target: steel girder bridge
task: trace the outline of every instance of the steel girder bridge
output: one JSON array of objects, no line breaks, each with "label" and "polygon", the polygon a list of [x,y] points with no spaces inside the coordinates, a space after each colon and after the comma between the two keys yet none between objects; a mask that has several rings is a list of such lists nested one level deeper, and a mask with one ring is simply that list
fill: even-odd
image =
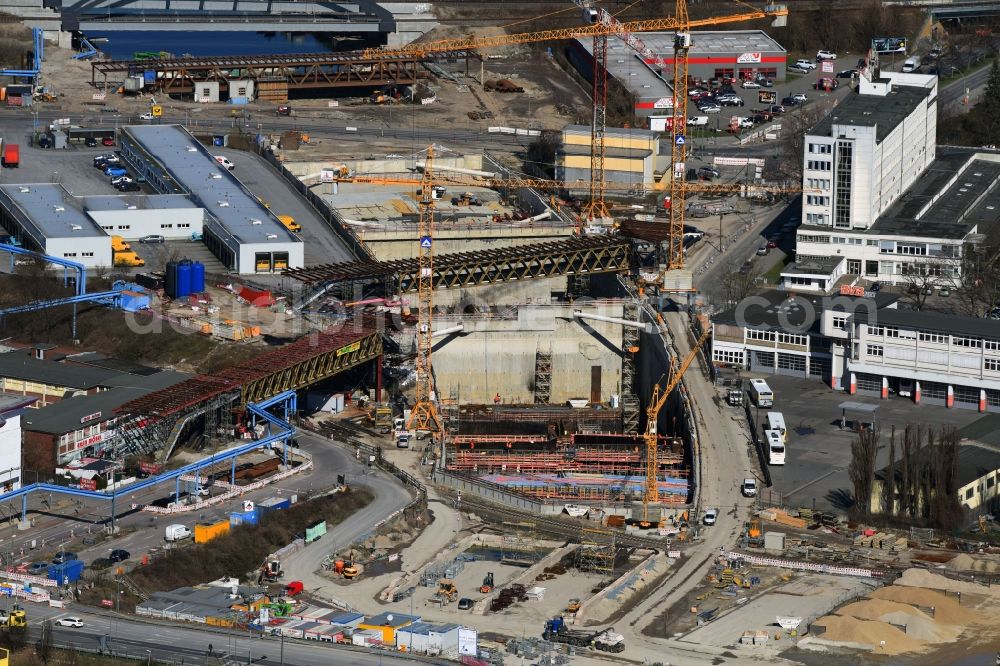
[{"label": "steel girder bridge", "polygon": [[[403,55],[391,57],[366,57],[360,52],[253,56],[211,56],[163,60],[121,61],[92,62],[92,84],[97,86],[99,74],[106,90],[110,79],[117,82],[132,74],[152,70],[156,72],[155,88],[167,94],[193,93],[198,82],[218,82],[221,88],[228,88],[230,80],[251,79],[259,82],[280,80],[287,83],[287,90],[384,86],[390,83],[405,85],[415,83],[423,76],[420,63],[431,58],[412,55]],[[469,58],[482,59],[476,52],[469,50],[435,54],[432,58],[465,59],[467,64]]]},{"label": "steel girder bridge", "polygon": [[[433,264],[433,288],[461,288],[508,282],[583,274],[629,271],[632,266],[631,246],[627,239],[603,236],[589,236],[499,249],[436,255]],[[387,293],[411,293],[417,291],[419,268],[417,259],[388,261],[358,261],[287,270],[286,275],[308,285],[361,281],[381,281],[387,283]]]},{"label": "steel girder bridge", "polygon": [[162,449],[169,455],[190,422],[204,413],[207,425],[215,425],[235,404],[243,406],[263,401],[281,393],[302,389],[373,360],[380,362],[383,351],[381,333],[372,319],[357,318],[344,321],[337,330],[307,335],[290,344],[211,374],[200,375],[125,403],[116,410],[125,418],[118,430],[117,452],[143,454]]}]

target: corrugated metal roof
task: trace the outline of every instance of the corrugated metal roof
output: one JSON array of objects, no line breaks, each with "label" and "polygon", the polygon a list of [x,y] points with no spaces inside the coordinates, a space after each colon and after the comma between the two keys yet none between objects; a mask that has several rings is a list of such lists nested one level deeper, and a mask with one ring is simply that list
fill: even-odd
[{"label": "corrugated metal roof", "polygon": [[269,210],[227,169],[214,160],[214,156],[188,132],[176,125],[142,125],[121,128],[162,165],[178,185],[190,194],[195,204],[207,210],[240,244],[255,243],[278,243],[301,242],[299,238],[285,228]]},{"label": "corrugated metal roof", "polygon": [[178,194],[168,195],[158,194],[150,195],[99,195],[80,197],[85,210],[102,211],[113,211],[127,209],[133,206],[140,209],[150,209],[163,210],[183,208],[198,208],[186,195]]},{"label": "corrugated metal roof", "polygon": [[59,386],[77,389],[88,389],[105,385],[107,381],[121,374],[117,372],[103,369],[36,359],[24,353],[11,352],[0,354],[0,377],[7,377],[43,383],[52,386]]}]

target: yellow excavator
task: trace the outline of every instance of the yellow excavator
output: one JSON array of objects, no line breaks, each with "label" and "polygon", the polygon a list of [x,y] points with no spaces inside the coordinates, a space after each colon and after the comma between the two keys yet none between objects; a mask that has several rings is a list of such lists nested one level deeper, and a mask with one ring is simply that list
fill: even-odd
[{"label": "yellow excavator", "polygon": [[446,603],[456,600],[458,595],[458,589],[453,580],[451,579],[440,579],[438,583],[438,588],[437,593],[442,600]]}]

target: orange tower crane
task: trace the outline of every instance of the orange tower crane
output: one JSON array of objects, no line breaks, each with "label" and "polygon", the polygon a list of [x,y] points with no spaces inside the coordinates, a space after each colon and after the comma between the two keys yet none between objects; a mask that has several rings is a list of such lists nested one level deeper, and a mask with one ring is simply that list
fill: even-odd
[{"label": "orange tower crane", "polygon": [[[590,201],[585,214],[586,218],[608,217],[604,196],[606,189],[604,173],[606,101],[606,36],[618,35],[646,61],[661,65],[667,62],[651,54],[635,33],[661,31],[675,31],[686,36],[684,48],[678,50],[675,42],[674,66],[676,82],[678,70],[683,70],[684,95],[678,95],[675,85],[673,100],[674,116],[686,118],[687,100],[687,56],[690,45],[690,30],[694,28],[773,17],[777,26],[786,19],[789,10],[783,5],[772,5],[759,9],[738,0],[739,4],[749,7],[750,11],[732,15],[691,20],[687,13],[686,0],[677,0],[676,16],[640,21],[620,22],[603,10],[587,7],[586,0],[573,0],[575,4],[585,7],[591,24],[576,27],[510,34],[417,42],[402,47],[367,49],[361,54],[366,58],[395,57],[428,57],[436,53],[497,48],[505,46],[587,37],[605,37],[595,45],[594,74],[594,106],[592,133]],[[667,265],[683,268],[683,210],[675,217],[671,217],[671,229],[678,224],[680,242],[669,244],[671,255]],[[671,198],[678,204],[670,209],[683,209],[683,172],[679,189],[671,180]],[[675,121],[671,137],[674,142],[682,129]]]},{"label": "orange tower crane", "polygon": [[658,483],[659,471],[657,426],[659,415],[668,398],[679,383],[697,355],[699,350],[710,335],[710,329],[706,329],[680,364],[674,371],[667,385],[661,389],[659,382],[654,385],[647,408],[647,418],[644,439],[646,446],[646,487],[643,503],[644,515],[642,520],[648,520],[648,510],[650,502],[655,505],[659,503],[659,488]]},{"label": "orange tower crane", "polygon": [[433,276],[433,217],[434,213],[432,164],[433,158],[433,145],[428,149],[420,182],[418,231],[419,239],[418,268],[418,308],[416,374],[416,402],[411,412],[407,427],[411,430],[434,432],[442,432],[442,424],[436,408],[432,362]]}]

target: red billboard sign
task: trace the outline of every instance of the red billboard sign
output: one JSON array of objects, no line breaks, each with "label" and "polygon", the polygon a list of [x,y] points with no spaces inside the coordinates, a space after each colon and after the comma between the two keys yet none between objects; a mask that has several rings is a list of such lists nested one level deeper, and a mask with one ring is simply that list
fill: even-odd
[{"label": "red billboard sign", "polygon": [[101,605],[109,608],[113,607],[113,601],[109,599],[102,599],[101,601]]},{"label": "red billboard sign", "polygon": [[140,462],[139,467],[140,471],[150,474],[157,474],[162,471],[162,467],[160,464],[148,462]]},{"label": "red billboard sign", "polygon": [[97,489],[97,485],[95,479],[79,479],[79,485],[80,489],[93,491]]}]

